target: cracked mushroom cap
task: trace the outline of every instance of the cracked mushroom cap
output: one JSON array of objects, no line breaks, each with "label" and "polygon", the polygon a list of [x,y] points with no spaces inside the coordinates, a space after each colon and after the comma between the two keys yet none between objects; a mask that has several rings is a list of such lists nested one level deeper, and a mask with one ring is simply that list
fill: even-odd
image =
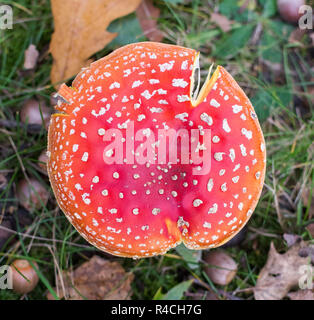
[{"label": "cracked mushroom cap", "polygon": [[[66,100],[55,107],[61,112],[52,115],[48,138],[48,171],[52,187],[59,205],[71,223],[84,238],[99,249],[115,255],[129,257],[145,257],[162,254],[182,242],[190,249],[204,249],[220,246],[239,232],[249,219],[258,201],[263,185],[265,169],[265,147],[263,135],[253,108],[248,98],[228,72],[219,65],[212,76],[208,76],[198,95],[194,78],[198,73],[198,52],[189,48],[150,42],[128,45],[93,63],[78,74],[71,87],[61,86],[58,94]],[[193,129],[201,136],[210,129],[210,141],[197,148],[209,160],[210,166],[200,173],[200,166],[192,161],[174,163],[168,160],[160,163],[130,163],[134,151],[128,154],[128,162],[117,163],[108,161],[112,158],[117,159],[118,149],[108,149],[109,142],[104,139],[105,133],[114,128],[121,130],[123,144],[134,142],[134,150],[139,151],[144,142],[153,144],[149,137],[158,137],[158,129],[170,130]],[[147,140],[128,142],[124,135],[132,123],[135,132],[142,130]]]}]

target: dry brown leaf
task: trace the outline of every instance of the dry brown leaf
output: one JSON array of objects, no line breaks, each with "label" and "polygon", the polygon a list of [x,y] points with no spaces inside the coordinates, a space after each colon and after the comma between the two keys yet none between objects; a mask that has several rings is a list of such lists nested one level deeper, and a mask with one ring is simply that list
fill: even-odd
[{"label": "dry brown leaf", "polygon": [[[72,272],[71,271],[63,272],[62,279],[58,276],[57,281],[57,286],[59,290],[58,298],[64,298],[70,300],[82,300],[86,299],[91,300],[126,300],[130,299],[131,293],[131,283],[134,277],[133,273],[127,273],[118,262],[112,262],[95,255],[89,261],[84,263]],[[47,299],[53,299],[50,294]]]},{"label": "dry brown leaf", "polygon": [[283,237],[286,242],[288,247],[290,247],[294,245],[298,242],[301,241],[302,238],[298,235],[293,234],[289,234],[285,233],[283,236]]},{"label": "dry brown leaf", "polygon": [[34,69],[37,63],[37,58],[38,60],[39,53],[35,45],[31,44],[30,44],[28,48],[28,49],[25,50],[24,57],[24,69],[28,70],[33,69]]},{"label": "dry brown leaf", "polygon": [[212,13],[211,16],[211,21],[212,21],[217,25],[221,28],[220,29],[224,31],[225,32],[227,32],[231,30],[232,21],[231,21],[226,17],[225,16],[218,13]]},{"label": "dry brown leaf", "polygon": [[289,37],[289,42],[292,43],[297,43],[301,44],[301,41],[306,32],[306,30],[301,30],[303,29],[296,28],[296,29],[292,31]]},{"label": "dry brown leaf", "polygon": [[299,271],[300,266],[307,265],[309,262],[309,257],[299,253],[313,246],[304,242],[300,242],[291,247],[285,254],[278,254],[272,242],[271,244],[266,265],[262,269],[258,277],[257,283],[254,289],[254,295],[256,300],[279,300],[285,297],[290,290],[291,289],[298,284],[301,275]]},{"label": "dry brown leaf", "polygon": [[163,38],[163,33],[158,28],[157,24],[157,20],[160,14],[160,12],[159,8],[155,7],[153,4],[153,0],[143,0],[138,8],[137,7],[136,14],[139,21],[144,34],[149,40],[158,42],[162,40]]},{"label": "dry brown leaf", "polygon": [[121,0],[117,1],[113,0],[66,0],[51,0],[52,11],[54,19],[54,31],[50,45],[50,50],[54,59],[51,74],[51,82],[54,84],[66,80],[79,72],[81,68],[87,66],[91,61],[89,59],[93,54],[102,49],[117,36],[117,34],[108,32],[106,29],[113,20],[133,12],[137,7],[141,0]]},{"label": "dry brown leaf", "polygon": [[314,300],[314,291],[312,290],[299,290],[295,292],[290,292],[288,295],[288,297],[292,300]]}]

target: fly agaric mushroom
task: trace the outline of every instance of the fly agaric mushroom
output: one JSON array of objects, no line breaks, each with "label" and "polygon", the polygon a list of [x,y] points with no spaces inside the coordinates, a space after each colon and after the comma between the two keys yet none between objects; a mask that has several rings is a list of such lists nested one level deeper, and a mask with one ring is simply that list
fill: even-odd
[{"label": "fly agaric mushroom", "polygon": [[[93,63],[78,74],[70,88],[63,84],[58,93],[65,101],[55,107],[61,112],[52,115],[48,136],[48,173],[53,190],[59,205],[68,219],[84,238],[99,249],[115,255],[127,257],[146,257],[162,254],[182,242],[190,249],[205,249],[221,246],[242,229],[250,217],[258,201],[263,185],[265,169],[265,147],[263,135],[253,108],[248,98],[228,72],[219,65],[212,77],[208,76],[198,95],[194,90],[194,77],[199,74],[199,53],[192,49],[153,42],[145,42],[126,46]],[[207,129],[211,130],[210,143],[200,144],[193,150],[208,155],[203,159],[211,162],[211,168],[199,173],[200,166],[190,158],[188,162],[154,161],[140,163],[136,160],[145,140],[137,141],[136,137],[128,137],[127,132],[132,123],[136,132],[146,132],[146,147],[158,147],[159,140],[152,143],[149,137],[158,136],[158,130],[185,129],[189,132],[194,128],[201,136]],[[110,129],[119,129],[123,137],[117,137],[123,148],[108,149],[109,142],[105,138],[106,133],[110,134]],[[169,156],[175,145],[172,144],[172,150],[165,150],[159,154]],[[119,151],[123,151],[123,162],[119,162]],[[134,148],[128,149],[133,142]],[[125,155],[125,149],[130,151]]]}]

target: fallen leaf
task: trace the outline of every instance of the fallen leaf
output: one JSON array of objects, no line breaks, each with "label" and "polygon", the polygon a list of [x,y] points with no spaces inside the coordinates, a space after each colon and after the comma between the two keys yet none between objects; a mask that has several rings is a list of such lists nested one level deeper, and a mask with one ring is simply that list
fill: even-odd
[{"label": "fallen leaf", "polygon": [[66,0],[52,0],[51,3],[54,20],[54,31],[50,45],[50,51],[54,59],[51,74],[51,82],[54,84],[66,80],[79,72],[81,68],[89,65],[91,61],[89,59],[93,54],[102,49],[117,36],[117,34],[108,32],[106,29],[113,20],[133,12],[137,7],[141,0],[121,0],[117,1],[109,0]]},{"label": "fallen leaf", "polygon": [[310,262],[308,256],[300,256],[300,251],[304,250],[313,246],[305,242],[300,242],[291,247],[285,254],[278,254],[272,242],[271,244],[266,265],[262,269],[258,277],[257,283],[254,289],[254,295],[256,300],[279,300],[285,297],[290,290],[291,289],[298,284],[301,275],[299,271],[300,266],[306,265]]},{"label": "fallen leaf", "polygon": [[211,21],[215,23],[219,28],[225,32],[227,32],[231,30],[232,21],[231,21],[225,16],[218,13],[212,13],[211,16]]},{"label": "fallen leaf", "polygon": [[[68,300],[126,300],[130,299],[131,293],[131,283],[134,277],[133,273],[127,273],[118,262],[112,262],[95,255],[89,261],[84,263],[72,272],[70,271],[63,272],[62,279],[57,276],[57,286],[59,293],[59,298],[64,298]],[[52,295],[48,295],[48,299],[52,299]]]},{"label": "fallen leaf", "polygon": [[292,300],[314,300],[314,291],[312,290],[299,290],[295,292],[290,292],[288,295],[288,297]]},{"label": "fallen leaf", "polygon": [[304,247],[300,249],[298,254],[299,254],[300,257],[306,257],[306,258],[308,257],[313,264],[314,262],[314,245],[310,246]]},{"label": "fallen leaf", "polygon": [[24,57],[24,69],[29,70],[34,69],[37,63],[37,58],[38,60],[39,53],[35,45],[31,44],[30,44],[28,48],[28,49],[25,50]]},{"label": "fallen leaf", "polygon": [[303,29],[296,28],[296,29],[292,31],[289,37],[289,42],[292,43],[301,43],[301,41],[306,32],[306,30],[301,30]]},{"label": "fallen leaf", "polygon": [[286,232],[283,236],[283,237],[286,242],[288,247],[290,247],[294,245],[301,240],[301,237],[297,235],[293,234],[286,234]]},{"label": "fallen leaf", "polygon": [[162,40],[164,36],[162,32],[158,29],[157,22],[158,17],[159,19],[160,12],[159,8],[155,7],[153,3],[153,0],[143,0],[138,8],[137,7],[136,14],[139,21],[144,34],[149,40],[158,42]]}]

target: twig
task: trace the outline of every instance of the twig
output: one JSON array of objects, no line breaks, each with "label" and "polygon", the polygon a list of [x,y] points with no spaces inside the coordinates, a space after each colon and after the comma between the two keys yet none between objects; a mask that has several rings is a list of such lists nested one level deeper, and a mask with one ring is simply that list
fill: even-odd
[{"label": "twig", "polygon": [[252,227],[247,228],[251,231],[252,231],[258,234],[266,237],[275,238],[282,238],[278,235],[266,232],[261,229],[257,229],[253,227]]},{"label": "twig", "polygon": [[0,231],[1,229],[14,234],[27,238],[31,238],[42,241],[56,242],[59,243],[65,243],[69,245],[78,247],[83,248],[93,248],[90,246],[86,245],[82,245],[71,242],[66,241],[58,239],[53,239],[42,237],[29,235],[29,234],[31,230],[26,232],[27,233],[22,233],[0,225]]},{"label": "twig", "polygon": [[[3,119],[0,119],[0,127],[4,127],[8,129],[17,128],[17,127],[21,127],[25,130],[30,133],[39,133],[42,129],[43,128],[41,125],[35,124],[24,125],[23,123],[19,123],[15,121]],[[9,132],[6,134],[10,134]]]}]

